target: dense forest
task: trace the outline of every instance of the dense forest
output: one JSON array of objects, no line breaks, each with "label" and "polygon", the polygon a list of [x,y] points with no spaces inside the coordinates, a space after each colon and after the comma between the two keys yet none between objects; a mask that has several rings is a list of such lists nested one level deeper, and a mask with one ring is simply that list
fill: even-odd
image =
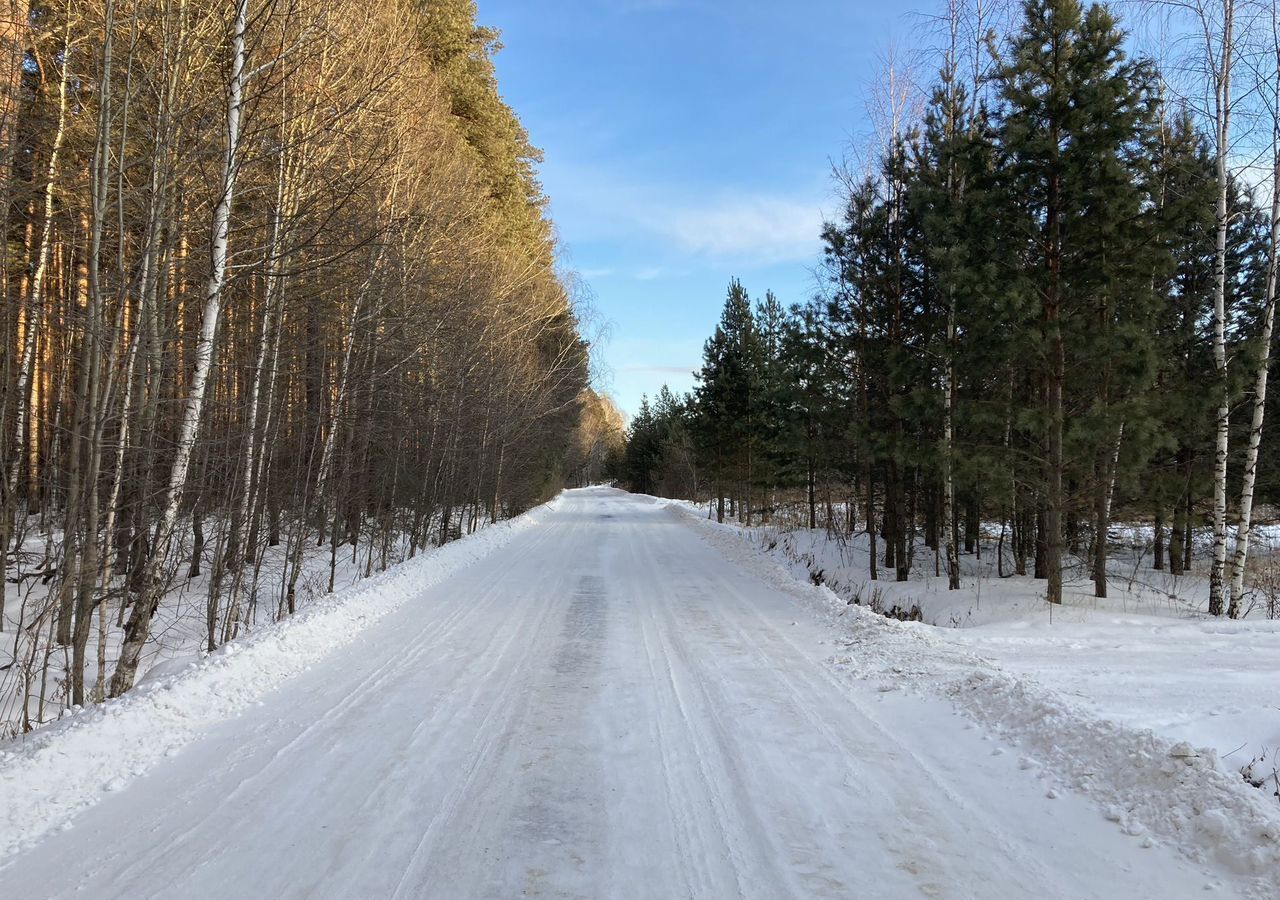
[{"label": "dense forest", "polygon": [[6,655],[2,719],[21,729],[71,706],[127,692],[171,586],[201,577],[204,645],[210,651],[253,625],[295,612],[304,557],[328,554],[330,578],[340,554],[369,572],[545,499],[567,482],[595,478],[619,421],[608,402],[588,388],[588,352],[571,279],[564,277],[535,169],[539,154],[498,92],[492,61],[498,34],[477,24],[474,0],[30,0],[5,4],[2,43],[6,81],[0,92],[0,226],[7,239],[0,269],[0,548],[6,556],[0,611]]},{"label": "dense forest", "polygon": [[[805,494],[809,527],[857,529],[871,536],[870,576],[910,577],[917,537],[940,552],[951,588],[959,587],[959,553],[973,552],[982,527],[998,528],[999,573],[1042,577],[1049,602],[1062,601],[1064,558],[1084,561],[1100,598],[1107,592],[1108,533],[1118,514],[1154,525],[1154,565],[1179,575],[1193,566],[1193,530],[1208,527],[1213,541],[1206,560],[1211,614],[1239,616],[1255,502],[1280,502],[1280,445],[1262,429],[1275,412],[1268,391],[1280,230],[1274,177],[1280,166],[1280,22],[1274,2],[1200,2],[1084,6],[1075,0],[1033,0],[1017,5],[952,0],[926,30],[934,46],[926,89],[916,89],[903,71],[887,72],[875,118],[882,124],[864,163],[840,168],[841,213],[825,226],[818,289],[809,301],[785,308],[771,293],[754,304],[739,281],[732,284],[691,396],[662,391],[636,415],[616,474],[639,491],[711,499],[747,524],[768,517],[787,492]],[[1165,35],[1149,48],[1121,25],[1121,9],[1146,33]]]}]

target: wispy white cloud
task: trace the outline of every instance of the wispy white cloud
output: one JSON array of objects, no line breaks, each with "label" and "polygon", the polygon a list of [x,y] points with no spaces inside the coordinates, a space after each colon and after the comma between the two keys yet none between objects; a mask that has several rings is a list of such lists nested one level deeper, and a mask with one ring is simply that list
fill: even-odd
[{"label": "wispy white cloud", "polygon": [[557,190],[552,196],[552,210],[558,221],[572,224],[566,230],[571,242],[576,235],[651,254],[655,244],[664,251],[658,259],[641,267],[610,265],[582,273],[588,277],[626,277],[651,281],[701,260],[753,266],[812,261],[820,255],[820,237],[823,219],[822,200],[816,191],[768,191],[739,187],[682,187],[634,182],[589,168],[557,173]]},{"label": "wispy white cloud", "polygon": [[818,252],[823,216],[818,202],[784,197],[743,192],[722,194],[701,205],[689,206],[679,205],[666,210],[651,210],[650,227],[674,241],[680,248],[689,253],[720,259],[742,259],[764,264],[815,259]]},{"label": "wispy white cloud", "polygon": [[682,336],[653,336],[622,338],[613,342],[610,348],[611,374],[610,383],[620,401],[620,406],[633,414],[642,394],[654,395],[663,382],[678,394],[691,390],[695,384],[693,374],[699,367],[703,340],[702,336]]},{"label": "wispy white cloud", "polygon": [[827,199],[826,183],[750,185],[651,180],[596,165],[549,165],[552,213],[570,242],[577,240],[611,245],[623,254],[595,264],[611,271],[592,273],[596,276],[649,280],[699,268],[708,262],[746,269],[793,262],[810,263],[820,257],[823,206]]},{"label": "wispy white cloud", "polygon": [[661,266],[644,266],[628,268],[606,266],[595,268],[583,268],[576,273],[582,278],[591,281],[622,278],[637,281],[652,281],[672,275],[674,270]]},{"label": "wispy white cloud", "polygon": [[688,376],[699,369],[699,363],[691,363],[683,366],[643,365],[629,365],[620,367],[618,371],[630,373],[647,373],[663,375],[671,375]]},{"label": "wispy white cloud", "polygon": [[669,270],[664,267],[658,266],[647,266],[632,271],[628,274],[635,280],[640,281],[652,281],[666,276],[670,274]]}]

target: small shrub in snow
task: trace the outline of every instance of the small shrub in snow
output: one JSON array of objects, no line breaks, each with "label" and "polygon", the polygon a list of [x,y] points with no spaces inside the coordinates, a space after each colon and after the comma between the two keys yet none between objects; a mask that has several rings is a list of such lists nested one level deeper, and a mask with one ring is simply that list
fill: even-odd
[{"label": "small shrub in snow", "polygon": [[1280,753],[1265,748],[1248,763],[1239,770],[1244,780],[1253,787],[1269,792],[1280,802]]},{"label": "small shrub in snow", "polygon": [[1280,619],[1280,559],[1275,552],[1255,553],[1253,564],[1249,572],[1249,582],[1244,601],[1246,608],[1246,618],[1254,609],[1258,609],[1270,620]]},{"label": "small shrub in snow", "polygon": [[866,606],[870,611],[879,615],[884,615],[884,596],[883,589],[879,587],[874,587]]}]

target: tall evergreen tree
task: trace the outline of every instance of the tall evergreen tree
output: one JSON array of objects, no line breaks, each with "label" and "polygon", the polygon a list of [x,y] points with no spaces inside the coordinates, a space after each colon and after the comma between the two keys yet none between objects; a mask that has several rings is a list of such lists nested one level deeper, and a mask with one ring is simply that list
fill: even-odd
[{"label": "tall evergreen tree", "polygon": [[[742,502],[752,479],[752,468],[759,441],[755,430],[759,413],[760,373],[763,355],[749,296],[739,281],[735,278],[730,284],[720,321],[713,336],[705,344],[703,365],[697,374],[697,400],[699,405],[700,439],[709,454],[718,505],[718,516],[723,521],[726,490],[734,507]],[[749,505],[744,517],[749,521]]]},{"label": "tall evergreen tree", "polygon": [[[1154,363],[1150,334],[1154,305],[1151,292],[1152,264],[1147,177],[1142,170],[1156,113],[1154,72],[1148,61],[1128,59],[1123,49],[1123,34],[1107,8],[1095,4],[1085,14],[1076,0],[1028,0],[1022,29],[1011,41],[1007,61],[998,74],[1001,102],[998,138],[1007,194],[1006,214],[1024,240],[1027,266],[1012,274],[1039,306],[1036,325],[1037,373],[1042,393],[1044,548],[1049,602],[1062,603],[1063,519],[1071,484],[1092,486],[1096,537],[1094,547],[1096,591],[1105,596],[1105,546],[1115,462],[1126,419],[1138,410],[1117,404],[1151,383]],[[1079,468],[1068,466],[1068,459],[1085,461]]]}]

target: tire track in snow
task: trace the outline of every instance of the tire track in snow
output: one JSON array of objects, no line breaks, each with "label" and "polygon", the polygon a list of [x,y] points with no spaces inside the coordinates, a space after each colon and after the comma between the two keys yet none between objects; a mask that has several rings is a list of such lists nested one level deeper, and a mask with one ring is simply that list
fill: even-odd
[{"label": "tire track in snow", "polygon": [[[653,597],[648,605],[648,632],[655,636],[648,646],[657,648],[661,683],[667,687],[684,734],[693,753],[703,795],[715,813],[716,839],[726,850],[737,897],[777,898],[794,895],[777,881],[775,871],[764,867],[771,854],[764,837],[768,831],[742,786],[741,761],[736,755],[718,704],[709,696],[706,684],[696,674],[681,638],[665,598]],[[632,544],[644,558],[647,571],[671,571],[672,560],[659,560],[653,552],[652,542],[637,541]],[[703,896],[722,896],[725,885],[705,884],[709,892]],[[695,845],[703,848],[703,857],[711,857],[704,838]],[[750,846],[744,845],[744,834],[749,835]],[[659,620],[660,611],[665,623]]]},{"label": "tire track in snow", "polygon": [[[715,605],[718,624],[732,630],[739,645],[752,650],[762,672],[768,672],[785,691],[790,703],[816,735],[820,735],[837,757],[846,760],[845,770],[862,791],[874,791],[903,812],[901,818],[907,821],[931,821],[931,831],[940,826],[937,807],[928,810],[921,793],[945,797],[962,816],[980,819],[985,835],[983,846],[999,848],[1009,861],[1005,871],[1017,878],[1020,897],[1043,897],[1050,877],[1033,878],[1025,883],[1018,869],[1027,869],[1032,876],[1045,876],[1034,858],[1005,832],[954,792],[922,758],[876,723],[853,695],[824,678],[812,676],[816,668],[805,653],[733,586],[726,587],[741,612],[754,615],[756,621],[775,637],[773,649],[764,646],[758,634],[746,628],[721,605]],[[939,854],[939,841],[932,835],[921,835],[909,845],[909,855],[903,856],[893,841],[886,842],[889,852],[899,858],[898,867],[916,879],[924,896],[940,896],[951,879],[948,870],[957,863],[972,864],[968,855]],[[831,726],[817,708],[814,699],[826,696],[835,709],[846,703],[858,710],[859,724],[875,732],[880,741],[860,740]],[[892,758],[898,771],[923,775],[929,784],[922,787],[879,771],[883,766],[887,746],[898,756]],[[954,840],[963,836],[952,821],[946,822]],[[1001,885],[1005,893],[1014,886],[1007,881]],[[965,841],[953,840],[953,846],[965,847]],[[921,878],[930,871],[932,878]],[[776,652],[784,644],[785,652]]]},{"label": "tire track in snow", "polygon": [[[577,752],[591,725],[587,694],[580,683],[598,663],[606,629],[604,596],[599,593],[599,576],[592,574],[598,549],[588,523],[578,520],[561,532],[559,552],[539,567],[557,574],[539,588],[553,614],[521,630],[528,649],[512,678],[520,682],[510,705],[489,730],[497,733],[484,755],[473,755],[467,786],[451,793],[461,814],[439,824],[439,834],[418,849],[420,860],[435,860],[434,881],[414,885],[413,869],[427,866],[409,862],[399,888],[425,890],[432,897],[536,895],[551,889],[560,897],[595,898],[611,873],[589,870],[590,861],[601,856],[598,846],[608,838],[601,803],[583,804],[579,792],[602,791],[607,787],[591,755]],[[599,879],[581,889],[577,886],[590,876]],[[558,872],[558,883],[547,885],[551,872]]]},{"label": "tire track in snow", "polygon": [[[807,707],[807,716],[816,723],[825,718],[808,699],[822,694],[824,682],[830,695],[856,707],[876,734],[879,745],[895,745],[902,758],[899,769],[923,776],[929,793],[947,801],[940,807],[927,796],[917,801],[920,809],[932,809],[930,831],[938,814],[948,814],[955,837],[950,846],[963,848],[975,825],[983,836],[983,847],[997,850],[1006,863],[997,870],[1002,878],[1022,885],[1023,896],[1078,897],[1055,869],[1036,833],[1011,832],[1001,802],[988,795],[967,794],[955,789],[954,783],[967,784],[970,780],[942,770],[928,755],[905,743],[870,710],[856,688],[828,664],[815,658],[812,646],[797,643],[794,632],[780,626],[780,616],[765,614],[762,596],[742,589],[740,580],[725,586],[737,610],[715,603],[716,614],[738,630],[741,641],[758,645],[761,663],[792,655],[801,665],[776,667],[780,676],[789,680],[793,696]],[[715,555],[743,568],[742,577],[763,583],[812,607],[815,601],[808,595],[817,590],[789,575],[736,535],[721,536],[725,532],[684,512],[669,508]],[[1136,849],[1138,843],[1109,822],[1100,827],[1112,831],[1116,859],[1123,858],[1125,845]],[[926,647],[933,663],[956,666],[964,662],[960,655],[945,647],[934,648]],[[895,623],[873,618],[848,624],[852,629],[891,630]],[[749,616],[772,636],[772,642],[741,628],[741,616]],[[1224,889],[1235,895],[1229,883],[1222,882],[1220,874],[1204,873],[1203,889]],[[880,773],[880,782],[892,785],[897,779],[892,771]],[[1194,892],[1198,883],[1193,875],[1184,890]],[[977,862],[950,854],[968,868]],[[1243,894],[1263,897],[1246,884]],[[829,619],[832,613],[823,603],[822,618]],[[808,614],[797,610],[788,612],[786,618]],[[1091,895],[1109,899],[1114,893],[1102,892]],[[916,646],[910,659],[917,660],[921,648]],[[1074,839],[1088,836],[1078,828]],[[1137,853],[1150,855],[1152,851],[1140,848]],[[991,862],[984,854],[980,862]],[[778,646],[787,647],[780,655]]]},{"label": "tire track in snow", "polygon": [[[332,729],[354,709],[376,701],[376,695],[390,683],[479,618],[496,603],[501,592],[499,584],[495,584],[472,603],[458,602],[442,622],[426,618],[417,626],[408,654],[384,651],[382,659],[319,718],[307,723],[287,741],[275,748],[270,757],[203,816],[179,832],[140,854],[121,848],[119,858],[131,860],[120,873],[121,880],[129,880],[152,869],[158,859],[195,838],[206,829],[221,806],[239,802],[242,798],[262,793],[296,763],[295,753],[326,729]],[[546,530],[535,533],[515,555],[518,560],[532,556],[551,538]],[[362,659],[362,650],[378,636],[365,635],[340,652]],[[475,655],[464,674],[489,659],[491,670],[498,665],[499,654]],[[456,703],[451,709],[450,722],[469,707]],[[211,787],[221,773],[220,769],[206,775],[206,785]],[[509,629],[508,644],[518,636],[518,622]],[[487,682],[480,678],[471,682],[478,693]],[[206,858],[202,865],[218,862],[218,856]],[[389,629],[393,622],[375,627]],[[438,729],[437,736],[449,733],[444,729]],[[420,641],[415,638],[430,634],[427,640]],[[259,742],[253,741],[249,745],[256,748]]]},{"label": "tire track in snow", "polygon": [[[456,786],[444,798],[416,844],[391,895],[392,900],[404,897],[409,888],[419,886],[412,880],[422,878],[422,861],[441,834],[447,831],[482,773],[495,755],[511,740],[512,732],[505,726],[510,722],[519,694],[515,687],[523,684],[529,660],[542,649],[537,636],[541,635],[556,611],[555,598],[549,594],[539,599],[539,610],[534,627],[512,627],[512,642],[518,636],[527,636],[523,650],[513,665],[503,657],[510,642],[503,647],[504,653],[495,654],[485,680],[492,678],[502,667],[507,669],[496,696],[480,722],[470,748],[471,763]],[[532,615],[527,609],[520,626],[526,626]]]}]

